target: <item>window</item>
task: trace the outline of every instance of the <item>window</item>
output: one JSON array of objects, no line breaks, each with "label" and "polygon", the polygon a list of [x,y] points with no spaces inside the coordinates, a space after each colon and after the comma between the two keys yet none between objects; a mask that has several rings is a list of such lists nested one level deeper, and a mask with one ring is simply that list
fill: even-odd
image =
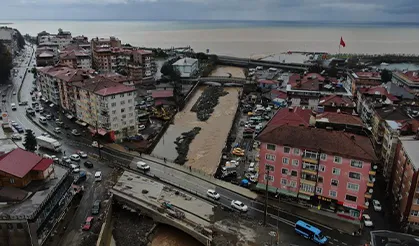
[{"label": "window", "polygon": [[116,110],[114,110],[113,109],[112,114],[116,114]]},{"label": "window", "polygon": [[129,117],[132,117],[133,115],[133,113],[129,113]]},{"label": "window", "polygon": [[334,163],[336,163],[341,164],[342,162],[342,157],[338,156],[334,156]]},{"label": "window", "polygon": [[290,153],[291,149],[290,147],[284,147],[284,153]]},{"label": "window", "polygon": [[266,148],[269,150],[275,151],[276,149],[276,145],[272,144],[267,144]]},{"label": "window", "polygon": [[287,185],[288,181],[287,183],[287,179],[281,179],[281,184],[283,185]]},{"label": "window", "polygon": [[289,164],[289,158],[283,157],[285,158],[282,158],[283,165],[284,164]]},{"label": "window", "polygon": [[288,173],[288,169],[284,168],[281,170],[281,172],[282,174],[287,175]]},{"label": "window", "polygon": [[119,104],[124,105],[125,103],[125,101],[123,100],[119,102],[121,103]]},{"label": "window", "polygon": [[132,101],[132,99],[128,99],[128,103],[131,103]]},{"label": "window", "polygon": [[268,171],[269,169],[270,172],[274,172],[274,166],[273,165],[265,164],[265,170]]},{"label": "window", "polygon": [[15,182],[14,178],[10,178],[10,184],[14,184]]},{"label": "window", "polygon": [[412,210],[410,214],[412,216],[419,217],[419,211],[415,210]]},{"label": "window", "polygon": [[117,117],[112,117],[114,118],[111,120],[116,121],[119,119]]},{"label": "window", "polygon": [[265,157],[266,160],[275,161],[276,157],[275,155],[270,154],[266,154]]},{"label": "window", "polygon": [[118,124],[115,124],[114,123],[113,128],[118,128]]},{"label": "window", "polygon": [[359,191],[359,185],[357,184],[349,183],[348,181],[347,185],[347,189],[355,191]]},{"label": "window", "polygon": [[267,180],[267,177],[269,181],[274,181],[274,176],[270,175],[269,176],[265,174],[264,176],[264,180]]},{"label": "window", "polygon": [[339,181],[335,179],[332,179],[331,181],[331,185],[334,186],[338,186]]},{"label": "window", "polygon": [[129,108],[129,111],[132,111],[133,109],[133,107],[131,105]]},{"label": "window", "polygon": [[115,99],[115,95],[113,95],[112,94],[111,99]]},{"label": "window", "polygon": [[307,192],[313,193],[314,191],[314,186],[308,184],[302,183],[300,183],[300,190]]},{"label": "window", "polygon": [[414,203],[418,205],[419,205],[419,198],[417,198]]},{"label": "window", "polygon": [[356,196],[348,195],[348,193],[345,197],[345,200],[355,202],[357,201],[357,197]]},{"label": "window", "polygon": [[318,183],[323,183],[323,177],[319,176],[318,177]]},{"label": "window", "polygon": [[121,110],[121,113],[124,113],[125,111],[125,109],[123,107]]},{"label": "window", "polygon": [[122,117],[124,120],[126,118],[126,114],[123,114]]},{"label": "window", "polygon": [[295,155],[299,155],[300,153],[300,149],[296,148],[295,149],[294,147],[293,152]]},{"label": "window", "polygon": [[360,180],[361,178],[361,174],[359,173],[353,172],[349,172],[349,178]]},{"label": "window", "polygon": [[116,107],[116,102],[112,102],[114,103],[111,103],[111,107]]},{"label": "window", "polygon": [[327,154],[323,153],[320,154],[320,159],[322,160],[326,160],[327,158]]},{"label": "window", "polygon": [[333,174],[336,175],[340,175],[340,169],[338,168],[333,168],[332,171]]},{"label": "window", "polygon": [[322,187],[316,187],[316,193],[318,194],[322,194]]},{"label": "window", "polygon": [[319,171],[324,172],[325,172],[326,167],[324,165],[320,165],[319,167]]},{"label": "window", "polygon": [[133,94],[130,92],[129,91],[128,96],[131,96]]},{"label": "window", "polygon": [[296,188],[297,186],[297,182],[293,180],[291,182],[290,180],[290,185],[292,188]]},{"label": "window", "polygon": [[351,167],[362,168],[363,166],[363,162],[358,160],[351,160],[351,164],[350,162]]},{"label": "window", "polygon": [[291,176],[297,177],[298,176],[298,172],[296,170],[292,170],[291,172]]},{"label": "window", "polygon": [[330,190],[329,192],[329,196],[332,197],[337,197],[337,191],[333,190]]},{"label": "window", "polygon": [[294,166],[298,166],[299,164],[299,160],[297,160],[293,159],[292,162],[293,167]]},{"label": "window", "polygon": [[131,119],[129,122],[130,124],[134,123],[134,120]]},{"label": "window", "polygon": [[124,94],[120,94],[120,98],[123,98],[124,96]]}]

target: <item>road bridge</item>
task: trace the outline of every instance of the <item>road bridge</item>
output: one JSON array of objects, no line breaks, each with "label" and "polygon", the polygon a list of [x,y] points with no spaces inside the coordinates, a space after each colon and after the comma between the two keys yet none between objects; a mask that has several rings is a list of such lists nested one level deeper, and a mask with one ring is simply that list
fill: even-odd
[{"label": "road bridge", "polygon": [[266,61],[243,58],[234,57],[228,56],[218,56],[218,63],[222,65],[230,65],[244,67],[246,67],[253,66],[251,67],[260,66],[278,68],[286,70],[297,71],[307,71],[309,67],[313,66],[314,64],[309,63],[305,64],[287,63],[283,63],[272,61]]}]

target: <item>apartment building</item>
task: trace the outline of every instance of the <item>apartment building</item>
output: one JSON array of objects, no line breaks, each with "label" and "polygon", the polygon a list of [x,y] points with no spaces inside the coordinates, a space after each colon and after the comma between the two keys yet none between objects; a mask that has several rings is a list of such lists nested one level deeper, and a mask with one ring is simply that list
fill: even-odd
[{"label": "apartment building", "polygon": [[138,132],[135,104],[136,88],[116,82],[111,79],[104,76],[95,76],[97,77],[81,82],[75,83],[74,91],[76,103],[76,108],[77,118],[89,124],[92,132],[109,138],[114,141],[119,141],[126,137],[135,136]]},{"label": "apartment building", "polygon": [[193,76],[193,74],[197,71],[198,67],[199,64],[198,59],[190,58],[186,57],[188,58],[184,58],[180,59],[174,63],[173,62],[173,67],[175,68],[180,72],[181,76],[182,77],[187,78]]},{"label": "apartment building", "polygon": [[419,92],[419,71],[405,71],[401,72],[394,72],[393,75],[392,80],[395,84],[403,86],[407,88],[416,94]]},{"label": "apartment building", "polygon": [[320,99],[319,103],[317,108],[319,112],[345,112],[351,114],[355,113],[356,105],[354,101],[353,102],[352,97],[339,95],[328,95],[321,98]]},{"label": "apartment building", "polygon": [[76,69],[65,66],[49,66],[38,69],[37,85],[40,89],[43,96],[55,104],[61,106],[65,110],[70,112],[75,113],[76,111],[74,96],[72,85],[73,83],[82,81],[91,78],[94,74],[94,70],[88,70]]},{"label": "apartment building", "polygon": [[141,65],[142,69],[142,78],[148,78],[153,76],[156,71],[156,68],[152,51],[142,50],[133,50],[132,53],[132,63],[134,64]]},{"label": "apartment building", "polygon": [[121,48],[121,41],[117,38],[113,37],[105,38],[100,38],[96,37],[91,40],[90,45],[91,43],[92,61],[92,67],[99,72],[113,72],[112,66],[113,68],[112,63],[116,63],[116,59],[114,56],[112,59],[112,53],[111,48]]},{"label": "apartment building", "polygon": [[257,188],[264,190],[267,184],[270,192],[307,200],[324,210],[335,212],[339,216],[353,220],[360,219],[363,210],[367,209],[372,195],[375,179],[375,163],[377,159],[372,145],[368,137],[357,135],[342,131],[336,131],[297,125],[293,123],[276,126],[268,126],[261,132],[257,138],[261,143],[260,148],[259,177]]},{"label": "apartment building", "polygon": [[404,135],[412,135],[417,131],[418,123],[417,119],[419,115],[413,116],[411,113],[412,109],[403,107],[388,106],[381,108],[375,109],[371,124],[371,130],[373,138],[374,147],[378,157],[382,161],[383,165],[379,167],[382,168],[383,176],[388,180],[390,177],[392,168],[396,142],[398,137]]},{"label": "apartment building", "polygon": [[76,44],[71,44],[67,46],[67,47],[60,51],[59,59],[60,64],[73,68],[78,69],[90,69],[92,66],[91,55],[89,51],[82,48],[80,45]]},{"label": "apartment building", "polygon": [[419,231],[419,184],[418,180],[419,170],[419,140],[418,136],[410,136],[406,137],[400,137],[398,143],[396,150],[392,175],[391,184],[391,190],[393,206],[393,213],[399,217],[402,226],[415,231]]},{"label": "apartment building", "polygon": [[354,95],[355,95],[358,89],[361,88],[367,88],[381,85],[381,76],[379,72],[363,72],[361,71],[357,72],[353,72],[349,71],[348,73],[347,71],[347,76],[346,81],[343,82],[343,86]]},{"label": "apartment building", "polygon": [[288,99],[293,107],[303,106],[307,108],[317,110],[321,97],[332,95],[347,96],[352,96],[352,94],[348,91],[338,82],[336,78],[328,78],[316,73],[309,73],[309,74],[302,76],[298,74],[294,74],[289,77],[288,83],[286,88]]},{"label": "apartment building", "polygon": [[51,44],[56,44],[59,50],[64,49],[67,45],[71,43],[72,39],[72,36],[70,32],[66,31],[58,30],[60,31],[56,34],[50,34],[46,32],[38,34],[38,44],[39,46]]}]

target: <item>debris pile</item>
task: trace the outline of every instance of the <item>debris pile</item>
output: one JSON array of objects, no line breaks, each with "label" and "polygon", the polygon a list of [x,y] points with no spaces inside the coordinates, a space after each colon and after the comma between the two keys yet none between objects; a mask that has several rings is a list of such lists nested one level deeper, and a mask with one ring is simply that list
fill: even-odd
[{"label": "debris pile", "polygon": [[223,87],[211,86],[213,87],[207,87],[203,92],[200,97],[195,104],[191,109],[192,112],[196,112],[197,113],[197,117],[200,121],[204,121],[208,120],[213,112],[215,107],[219,102],[219,97],[227,95],[229,93],[224,91]]},{"label": "debris pile", "polygon": [[178,157],[173,161],[176,163],[182,165],[186,163],[187,159],[187,155],[189,150],[189,146],[197,134],[200,132],[201,128],[199,127],[195,127],[190,131],[182,133],[180,137],[176,138],[175,145],[176,143],[176,148],[178,155]]}]

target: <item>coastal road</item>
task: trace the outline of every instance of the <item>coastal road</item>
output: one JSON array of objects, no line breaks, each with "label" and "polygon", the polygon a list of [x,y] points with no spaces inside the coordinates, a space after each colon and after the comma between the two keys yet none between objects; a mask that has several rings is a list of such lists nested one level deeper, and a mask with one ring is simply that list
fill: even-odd
[{"label": "coastal road", "polygon": [[[160,162],[156,159],[150,160],[132,156],[118,151],[107,149],[102,151],[105,158],[114,160],[122,164],[129,165],[129,168],[138,171],[136,164],[137,161],[143,161],[150,165],[150,171],[145,174],[157,178],[188,191],[192,194],[197,194],[205,197],[207,189],[214,189],[221,195],[220,204],[230,207],[231,200],[240,200],[249,207],[248,215],[260,224],[263,220],[264,212],[265,207],[263,203],[250,199],[239,194],[212,183],[196,177],[188,173],[174,168],[168,167],[169,163]],[[307,221],[307,219],[299,217],[289,212],[268,207],[268,223],[274,227],[278,225],[280,232],[293,232],[294,223],[301,219]],[[330,245],[360,245],[367,242],[367,240],[341,233],[339,231],[327,226],[327,221],[323,224],[319,224],[315,222],[310,222],[322,230],[325,235],[329,238]],[[295,244],[300,245],[312,245],[311,241],[305,240],[301,241],[301,237],[295,236]]]}]

